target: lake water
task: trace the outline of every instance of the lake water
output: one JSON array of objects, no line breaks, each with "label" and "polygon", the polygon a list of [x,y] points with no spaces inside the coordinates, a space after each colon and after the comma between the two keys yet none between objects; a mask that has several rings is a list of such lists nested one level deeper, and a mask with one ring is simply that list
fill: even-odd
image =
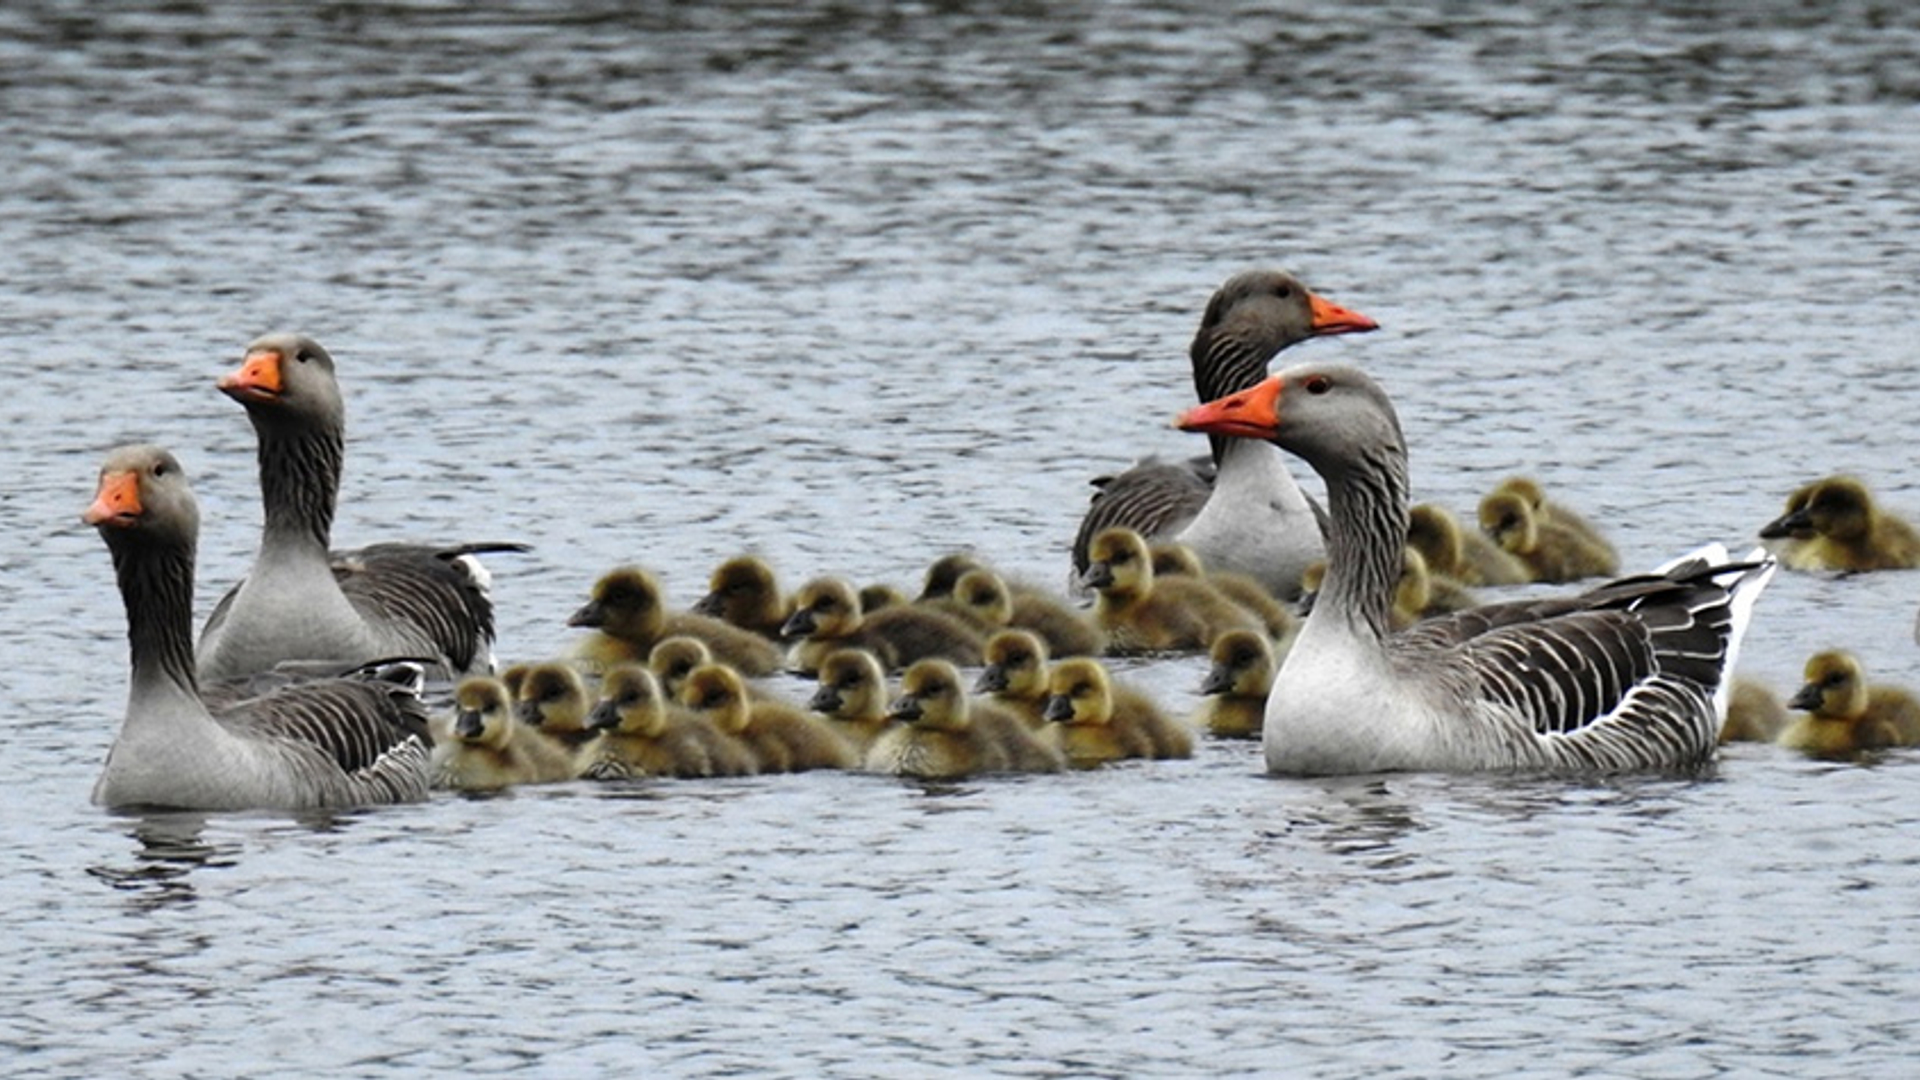
[{"label": "lake water", "polygon": [[[936,554],[966,545],[1017,576],[1060,583],[1090,475],[1202,445],[1166,425],[1192,399],[1184,351],[1209,292],[1235,270],[1283,265],[1385,329],[1297,349],[1367,365],[1399,401],[1418,495],[1465,512],[1495,479],[1524,470],[1608,528],[1632,567],[1716,538],[1739,548],[1804,479],[1854,470],[1895,508],[1920,514],[1912,434],[1920,406],[1920,8],[1865,3],[1385,5],[710,4],[100,5],[27,1],[0,9],[0,355],[8,391],[0,401],[0,684],[10,705],[0,904],[0,1061],[16,1076],[340,1074],[735,1075],[1909,1076],[1920,1034],[1920,970],[1905,930],[1920,904],[1920,757],[1829,764],[1744,746],[1698,780],[1398,776],[1306,781],[1265,778],[1253,744],[1204,742],[1194,760],[934,788],[851,774],[617,787],[569,785],[320,818],[107,815],[86,798],[125,703],[125,624],[101,541],[77,522],[105,448],[139,438],[179,453],[203,503],[200,610],[246,566],[259,529],[251,428],[212,383],[262,330],[301,328],[332,349],[349,396],[349,457],[335,540],[522,538],[536,550],[494,560],[503,659],[546,657],[570,642],[564,620],[602,569],[637,560],[689,603],[721,558],[756,549],[792,584],[822,571],[910,584]],[[1920,684],[1920,574],[1780,575],[1762,604],[1741,667],[1784,694],[1816,648],[1850,647],[1879,679]],[[1192,709],[1204,662],[1190,657],[1123,668],[1171,709]]]}]

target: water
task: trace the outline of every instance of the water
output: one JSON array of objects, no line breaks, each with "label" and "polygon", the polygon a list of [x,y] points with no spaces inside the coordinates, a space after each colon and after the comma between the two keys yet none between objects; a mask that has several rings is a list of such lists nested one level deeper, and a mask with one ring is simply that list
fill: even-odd
[{"label": "water", "polygon": [[[1060,582],[1088,478],[1145,453],[1196,452],[1165,420],[1191,399],[1183,352],[1208,292],[1239,268],[1282,264],[1387,329],[1298,350],[1366,364],[1400,402],[1418,495],[1464,511],[1498,477],[1525,470],[1609,528],[1631,566],[1713,539],[1741,546],[1802,480],[1851,469],[1895,507],[1920,513],[1912,447],[1920,16],[1896,6],[1532,4],[1221,10],[1217,5],[648,6],[440,5],[232,7],[11,4],[0,15],[0,361],[4,366],[0,688],[12,704],[0,911],[0,1054],[23,1076],[253,1072],[268,1054],[290,1073],[567,1075],[636,1066],[661,1074],[1905,1075],[1920,987],[1899,929],[1920,902],[1911,755],[1840,765],[1742,747],[1705,779],[1264,778],[1254,746],[1207,742],[1193,761],[931,788],[854,775],[600,789],[586,784],[327,817],[115,817],[86,803],[124,701],[124,624],[99,539],[76,523],[104,449],[137,437],[178,451],[203,502],[202,605],[244,568],[258,534],[250,428],[211,383],[263,329],[303,328],[336,354],[350,399],[349,466],[335,539],[518,537],[537,550],[495,562],[504,658],[542,657],[567,645],[564,619],[604,567],[643,561],[686,603],[726,555],[757,549],[793,583],[820,571],[909,583],[938,552],[969,545],[1015,575]],[[1762,605],[1742,668],[1784,693],[1815,648],[1851,647],[1880,679],[1920,683],[1911,632],[1920,578],[1781,575]],[[1193,708],[1200,660],[1127,666],[1169,708]]]}]

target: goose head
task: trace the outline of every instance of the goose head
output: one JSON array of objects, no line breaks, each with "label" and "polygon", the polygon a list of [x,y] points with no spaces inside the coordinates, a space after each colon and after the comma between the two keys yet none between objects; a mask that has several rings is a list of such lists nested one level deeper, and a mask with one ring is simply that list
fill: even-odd
[{"label": "goose head", "polygon": [[627,663],[614,666],[603,677],[599,699],[588,718],[588,725],[591,729],[647,737],[657,737],[666,730],[665,701],[662,688],[651,671],[637,664]]},{"label": "goose head", "polygon": [[1247,389],[1187,410],[1175,422],[1183,430],[1269,441],[1300,457],[1331,484],[1357,470],[1393,466],[1403,469],[1407,450],[1397,415],[1380,384],[1355,367],[1333,364],[1300,364]]},{"label": "goose head", "polygon": [[1232,694],[1242,696],[1264,696],[1270,688],[1275,674],[1275,660],[1272,647],[1263,635],[1244,629],[1232,629],[1217,635],[1210,649],[1211,667],[1199,690],[1202,695]]},{"label": "goose head", "polygon": [[827,655],[821,663],[818,676],[818,688],[808,704],[811,710],[840,720],[860,720],[885,716],[887,709],[885,677],[879,661],[864,649],[839,649]]},{"label": "goose head", "polygon": [[984,651],[985,665],[974,687],[976,693],[996,693],[1020,700],[1037,700],[1045,695],[1048,656],[1047,647],[1038,635],[1026,630],[1009,629],[996,632],[987,642]]},{"label": "goose head", "polygon": [[638,567],[619,567],[602,576],[593,587],[589,601],[570,616],[569,626],[596,628],[611,637],[629,641],[647,641],[657,637],[665,619],[659,584],[652,574]]},{"label": "goose head", "polygon": [[963,691],[960,672],[953,663],[938,659],[924,659],[914,663],[902,675],[900,692],[888,709],[889,718],[925,729],[952,732],[965,731],[970,725],[967,699]]},{"label": "goose head", "polygon": [[128,445],[111,450],[99,470],[95,498],[80,516],[85,524],[96,527],[115,551],[125,538],[137,537],[142,541],[192,551],[196,543],[200,516],[184,469],[171,452],[154,445]]},{"label": "goose head", "polygon": [[736,670],[723,664],[711,663],[699,667],[690,672],[681,690],[680,700],[683,705],[705,715],[721,730],[736,735],[745,731],[751,721],[751,706],[744,680]]},{"label": "goose head", "polygon": [[712,652],[703,640],[687,635],[674,635],[656,642],[648,657],[647,666],[668,696],[675,696],[692,670],[713,660]]},{"label": "goose head", "polygon": [[1865,713],[1868,702],[1868,690],[1862,666],[1855,656],[1840,650],[1831,650],[1814,654],[1805,665],[1803,686],[1788,702],[1788,708],[1806,711],[1821,719],[1850,719]]},{"label": "goose head", "polygon": [[1286,347],[1312,337],[1372,331],[1379,325],[1369,317],[1336,305],[1313,292],[1291,274],[1273,268],[1245,271],[1229,278],[1211,295],[1189,350],[1195,373],[1196,389],[1203,399],[1213,399],[1246,385],[1221,385],[1229,369],[1262,372],[1273,356]]},{"label": "goose head", "polygon": [[1048,696],[1043,715],[1048,721],[1072,725],[1105,725],[1111,723],[1113,712],[1111,681],[1105,666],[1090,658],[1080,657],[1061,661],[1053,666],[1048,677]]},{"label": "goose head", "polygon": [[862,608],[858,593],[847,580],[835,577],[820,577],[807,582],[795,595],[793,613],[782,626],[781,635],[786,638],[807,637],[836,638],[847,636],[857,631],[862,623]]},{"label": "goose head", "polygon": [[528,670],[516,694],[515,714],[518,721],[530,727],[557,734],[576,733],[587,729],[586,718],[592,704],[581,676],[571,665],[557,662],[536,664]]},{"label": "goose head", "polygon": [[1111,597],[1131,597],[1143,595],[1151,591],[1154,580],[1154,570],[1148,545],[1138,532],[1123,526],[1115,526],[1104,530],[1095,536],[1088,546],[1088,565],[1080,580],[1083,585]]},{"label": "goose head", "polygon": [[511,739],[515,722],[512,698],[507,689],[498,679],[488,676],[471,676],[457,683],[454,693],[455,716],[452,728],[453,737],[464,744],[493,749],[504,747]]},{"label": "goose head", "polygon": [[344,424],[344,405],[332,357],[312,338],[289,332],[273,332],[257,338],[248,345],[240,367],[219,378],[217,388],[244,406],[256,423],[338,428]]}]

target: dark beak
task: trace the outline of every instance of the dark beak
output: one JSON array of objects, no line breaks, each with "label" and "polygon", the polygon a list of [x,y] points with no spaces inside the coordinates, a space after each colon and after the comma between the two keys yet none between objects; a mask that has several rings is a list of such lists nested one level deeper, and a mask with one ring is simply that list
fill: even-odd
[{"label": "dark beak", "polygon": [[1231,690],[1233,681],[1232,671],[1224,664],[1217,664],[1212,667],[1199,688],[1199,692],[1202,696],[1224,694]]},{"label": "dark beak", "polygon": [[1113,584],[1113,576],[1110,566],[1104,562],[1097,562],[1089,565],[1080,578],[1080,585],[1092,589],[1104,588]]},{"label": "dark beak", "polygon": [[618,726],[620,718],[612,699],[600,701],[587,717],[586,726],[592,730],[609,730]]},{"label": "dark beak", "polygon": [[716,618],[720,616],[722,610],[723,600],[722,595],[717,592],[710,592],[704,596],[689,609],[694,613]]},{"label": "dark beak", "polygon": [[1785,705],[1790,709],[1811,712],[1818,708],[1821,703],[1823,694],[1820,685],[1816,683],[1810,683],[1803,686]]},{"label": "dark beak", "polygon": [[1070,699],[1065,695],[1057,694],[1049,697],[1043,713],[1043,719],[1053,722],[1063,722],[1073,719],[1073,709]]},{"label": "dark beak", "polygon": [[975,693],[995,693],[1007,691],[1008,686],[1007,673],[1001,664],[992,664],[983,669],[973,689]]},{"label": "dark beak", "polygon": [[794,612],[782,625],[780,633],[783,638],[801,637],[812,633],[817,625],[812,612],[807,610],[800,610]]},{"label": "dark beak", "polygon": [[894,701],[889,708],[888,714],[891,719],[909,722],[920,719],[923,714],[921,703],[917,697],[909,696],[902,696]]},{"label": "dark beak", "polygon": [[830,686],[821,686],[812,697],[809,702],[809,708],[814,712],[830,715],[838,711],[843,706],[843,699],[837,688]]},{"label": "dark beak", "polygon": [[591,627],[596,628],[602,626],[604,622],[604,608],[598,601],[590,601],[574,612],[568,619],[568,625],[576,627]]},{"label": "dark beak", "polygon": [[456,715],[453,730],[455,735],[464,739],[476,738],[484,731],[484,725],[480,713],[472,710],[461,710]]},{"label": "dark beak", "polygon": [[1795,538],[1810,538],[1814,532],[1810,515],[1803,509],[1783,515],[1763,526],[1758,535],[1764,539]]}]

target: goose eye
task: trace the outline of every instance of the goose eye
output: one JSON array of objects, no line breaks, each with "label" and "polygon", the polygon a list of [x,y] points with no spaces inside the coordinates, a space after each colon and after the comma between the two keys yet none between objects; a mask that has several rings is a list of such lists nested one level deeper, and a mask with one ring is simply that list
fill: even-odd
[{"label": "goose eye", "polygon": [[311,351],[302,349],[296,355],[296,361],[303,364],[310,362],[314,357]]},{"label": "goose eye", "polygon": [[1293,294],[1293,290],[1291,286],[1287,284],[1281,284],[1275,289],[1275,294],[1278,298],[1285,299],[1291,298]]},{"label": "goose eye", "polygon": [[1317,395],[1324,394],[1332,388],[1332,379],[1324,375],[1312,375],[1305,381],[1304,388],[1310,394]]},{"label": "goose eye", "polygon": [[154,465],[151,470],[151,474],[155,477],[161,477],[167,475],[170,471],[166,463],[160,462]]}]

